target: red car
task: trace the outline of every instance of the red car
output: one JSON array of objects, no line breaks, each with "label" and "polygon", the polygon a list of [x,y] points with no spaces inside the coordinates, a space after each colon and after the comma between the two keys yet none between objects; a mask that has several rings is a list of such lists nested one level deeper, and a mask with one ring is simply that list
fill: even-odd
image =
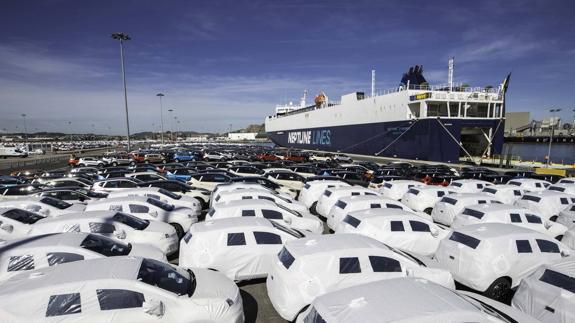
[{"label": "red car", "polygon": [[262,161],[272,161],[281,160],[281,158],[274,154],[270,153],[262,153],[257,155],[257,158]]},{"label": "red car", "polygon": [[68,161],[68,165],[73,167],[77,165],[79,161],[79,158],[74,155],[71,155]]}]

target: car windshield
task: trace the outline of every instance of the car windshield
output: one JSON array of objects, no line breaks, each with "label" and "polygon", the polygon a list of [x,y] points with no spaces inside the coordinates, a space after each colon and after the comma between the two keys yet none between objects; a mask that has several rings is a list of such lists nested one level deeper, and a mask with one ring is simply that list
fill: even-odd
[{"label": "car windshield", "polygon": [[125,256],[129,254],[132,248],[131,244],[126,244],[113,240],[109,238],[97,235],[90,234],[83,240],[80,246],[84,248],[109,257],[114,256]]},{"label": "car windshield", "polygon": [[132,215],[120,212],[118,212],[113,216],[113,220],[117,221],[137,230],[143,230],[149,226],[150,221],[141,219]]},{"label": "car windshield", "polygon": [[138,280],[150,285],[163,289],[176,294],[179,296],[186,295],[190,297],[194,294],[196,283],[195,276],[192,271],[170,266],[170,265],[151,259],[143,259],[137,278]]},{"label": "car windshield", "polygon": [[45,197],[41,199],[40,202],[57,208],[62,210],[65,209],[69,208],[72,204],[70,204],[61,200],[49,197]]},{"label": "car windshield", "polygon": [[511,317],[504,313],[498,310],[494,307],[475,298],[471,296],[467,295],[464,296],[454,292],[454,294],[460,297],[470,304],[474,306],[479,310],[493,317],[494,317],[503,322],[512,323],[519,323]]},{"label": "car windshield", "polygon": [[278,223],[274,221],[270,221],[273,226],[277,229],[293,236],[297,238],[301,238],[305,237],[302,233],[294,229],[291,229],[279,224]]},{"label": "car windshield", "polygon": [[171,198],[172,199],[178,200],[181,199],[181,195],[171,192],[165,189],[160,188],[158,191],[160,193]]},{"label": "car windshield", "polygon": [[303,217],[299,212],[292,210],[284,206],[277,204],[278,207],[298,217]]},{"label": "car windshield", "polygon": [[174,210],[174,206],[170,204],[165,203],[159,200],[152,198],[148,198],[147,201],[148,203],[160,208],[163,210],[167,211],[171,211]]},{"label": "car windshield", "polygon": [[3,216],[22,223],[29,224],[33,224],[42,219],[45,218],[45,217],[35,213],[19,209],[11,209],[11,210],[4,212]]}]

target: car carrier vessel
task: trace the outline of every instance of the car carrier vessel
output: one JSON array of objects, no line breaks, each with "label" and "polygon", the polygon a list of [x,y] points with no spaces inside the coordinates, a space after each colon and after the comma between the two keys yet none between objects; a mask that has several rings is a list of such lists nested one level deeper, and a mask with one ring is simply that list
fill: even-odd
[{"label": "car carrier vessel", "polygon": [[323,92],[316,96],[314,104],[306,107],[305,92],[299,105],[292,104],[277,106],[275,115],[265,118],[265,130],[269,138],[279,146],[354,154],[445,162],[459,162],[461,158],[475,159],[501,153],[503,142],[505,101],[505,95],[510,75],[497,87],[488,87],[482,88],[453,83],[453,62],[451,59],[447,85],[432,86],[424,79],[422,66],[413,66],[403,76],[398,87],[377,94],[374,89],[375,74],[372,70],[372,92],[370,96],[360,92],[343,95],[340,102],[331,102]]}]

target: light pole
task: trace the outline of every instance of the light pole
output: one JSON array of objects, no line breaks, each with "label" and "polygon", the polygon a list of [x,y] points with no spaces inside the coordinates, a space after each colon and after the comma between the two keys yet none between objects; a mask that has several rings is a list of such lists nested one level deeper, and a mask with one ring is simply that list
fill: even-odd
[{"label": "light pole", "polygon": [[550,109],[550,111],[552,115],[550,122],[551,129],[550,130],[550,137],[548,150],[547,161],[547,166],[549,167],[551,163],[551,151],[554,129],[555,113],[561,111],[561,109]]},{"label": "light pole", "polygon": [[27,151],[29,151],[28,142],[27,128],[26,121],[26,114],[21,114],[22,118],[23,116],[24,127],[25,143],[25,144]]},{"label": "light pole", "polygon": [[162,148],[164,145],[164,133],[163,116],[163,110],[162,97],[166,96],[165,95],[161,93],[159,93],[155,95],[158,97],[159,97],[160,101],[161,115],[161,142]]},{"label": "light pole", "polygon": [[121,59],[121,64],[122,76],[124,91],[125,111],[126,115],[127,137],[127,149],[129,153],[131,150],[130,134],[129,119],[128,109],[127,92],[125,72],[124,49],[123,47],[124,41],[131,40],[130,36],[124,33],[117,32],[112,34],[112,38],[120,41]]},{"label": "light pole", "polygon": [[180,126],[179,127],[180,122],[181,121],[177,119],[177,116],[174,116],[174,120],[176,120],[176,132],[175,139],[176,143],[178,141],[178,137]]},{"label": "light pole", "polygon": [[173,127],[172,116],[172,112],[175,110],[171,109],[168,109],[169,114],[170,126],[170,141],[174,142],[173,137]]}]

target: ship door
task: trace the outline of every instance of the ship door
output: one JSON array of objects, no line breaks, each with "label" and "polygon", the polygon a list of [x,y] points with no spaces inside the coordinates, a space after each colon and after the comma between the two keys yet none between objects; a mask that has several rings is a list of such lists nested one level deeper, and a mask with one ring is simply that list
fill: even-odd
[{"label": "ship door", "polygon": [[463,127],[461,130],[461,137],[462,149],[460,149],[460,157],[468,157],[465,151],[473,157],[481,157],[485,154],[486,155],[490,155],[490,141],[489,136],[491,128],[473,127]]}]

